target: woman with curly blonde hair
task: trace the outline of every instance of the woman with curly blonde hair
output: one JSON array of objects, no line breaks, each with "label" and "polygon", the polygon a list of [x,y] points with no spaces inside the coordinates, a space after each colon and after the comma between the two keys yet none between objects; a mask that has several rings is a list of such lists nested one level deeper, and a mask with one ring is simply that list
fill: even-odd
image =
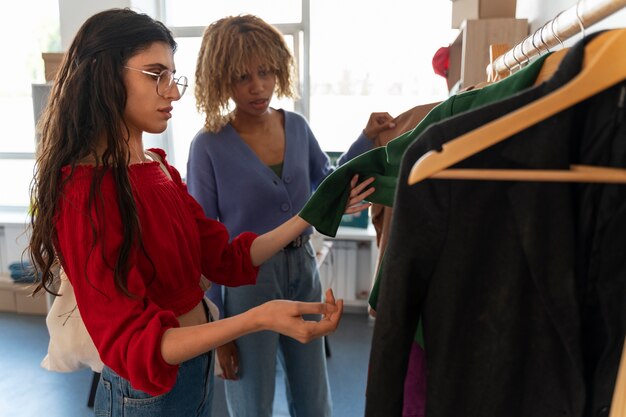
[{"label": "woman with curly blonde hair", "polygon": [[[333,170],[328,157],[321,149],[305,118],[295,112],[269,107],[273,96],[296,98],[293,57],[280,32],[257,16],[241,15],[217,20],[206,29],[197,61],[195,91],[198,109],[205,115],[205,123],[192,142],[188,161],[187,182],[190,192],[202,205],[207,216],[222,221],[232,235],[246,229],[262,234],[298,213],[319,183]],[[304,345],[286,337],[264,332],[256,335],[247,335],[218,348],[218,358],[223,370],[228,408],[232,417],[271,417],[275,389],[276,361],[280,360],[285,376],[290,414],[295,417],[323,417],[331,415],[331,402],[323,340]],[[244,286],[236,289],[213,287],[209,295],[227,318],[247,311],[266,301],[278,299],[320,302],[322,293],[313,247],[309,239],[312,231],[310,227],[260,267],[257,286]],[[373,113],[363,133],[339,161],[345,161],[373,147],[372,139],[381,131],[393,126],[393,119],[386,113]],[[361,203],[353,209],[361,209],[369,205]],[[368,179],[361,184],[369,184],[374,179]],[[355,176],[351,187],[359,180]]]},{"label": "woman with curly blonde hair", "polygon": [[[311,226],[296,216],[263,235],[247,232],[231,236],[224,225],[205,216],[201,207],[190,195],[177,170],[169,164],[162,149],[144,150],[143,132],[160,133],[166,129],[175,105],[187,88],[187,78],[177,74],[174,59],[176,43],[171,32],[160,22],[128,9],[111,9],[93,15],[81,26],[64,57],[40,125],[41,139],[31,192],[33,207],[29,251],[39,282],[37,290],[52,291],[58,266],[63,268],[73,288],[80,314],[104,364],[95,401],[95,415],[112,417],[211,416],[213,349],[254,331],[275,331],[305,342],[336,330],[342,311],[342,301],[336,302],[329,291],[326,303],[301,303],[275,300],[227,320],[213,321],[200,284],[202,275],[224,285],[254,285],[259,266]],[[359,186],[352,190],[352,205],[369,194]],[[326,316],[318,322],[302,320],[312,312]]]}]

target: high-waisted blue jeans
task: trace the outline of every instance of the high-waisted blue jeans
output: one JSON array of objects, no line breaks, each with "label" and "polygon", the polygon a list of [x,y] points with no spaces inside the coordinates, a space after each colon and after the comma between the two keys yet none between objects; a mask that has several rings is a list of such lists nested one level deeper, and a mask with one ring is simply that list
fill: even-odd
[{"label": "high-waisted blue jeans", "polygon": [[[286,396],[292,417],[331,417],[331,401],[323,339],[319,339],[307,344],[303,344],[291,338],[272,332],[265,331],[244,336],[236,340],[239,353],[239,381],[225,381],[225,389],[228,408],[231,417],[271,417],[274,397],[277,359],[280,361],[285,373]],[[256,285],[225,289],[224,301],[226,316],[232,316],[248,310],[267,301],[278,299],[319,302],[321,298],[321,284],[316,266],[315,253],[311,243],[307,242],[302,247],[282,250],[261,266]]]},{"label": "high-waisted blue jeans", "polygon": [[95,417],[179,417],[211,417],[213,390],[213,363],[212,359],[213,351],[185,362],[180,365],[176,382],[172,390],[162,395],[152,396],[142,391],[133,389],[128,380],[121,377],[109,368],[105,366],[102,372],[94,404]]},{"label": "high-waisted blue jeans", "polygon": [[[101,374],[94,404],[95,417],[211,417],[214,382],[213,384],[214,350],[204,354],[182,363],[179,368],[175,385],[169,392],[158,396],[152,396],[142,391],[134,389],[128,380],[124,379],[111,369],[105,366]],[[205,301],[205,311],[210,322],[211,320],[208,306]]]}]

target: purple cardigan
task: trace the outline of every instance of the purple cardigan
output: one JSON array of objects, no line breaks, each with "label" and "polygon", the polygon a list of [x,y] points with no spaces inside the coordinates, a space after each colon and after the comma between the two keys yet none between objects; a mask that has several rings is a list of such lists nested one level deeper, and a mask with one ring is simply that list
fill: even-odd
[{"label": "purple cardigan", "polygon": [[[263,164],[229,123],[219,133],[210,133],[203,129],[196,134],[190,146],[186,179],[189,192],[202,206],[207,217],[221,221],[233,237],[246,231],[262,234],[280,225],[298,213],[322,180],[334,170],[327,155],[321,149],[305,118],[294,112],[282,110],[284,116],[285,138],[285,154],[281,179],[267,165]],[[339,160],[339,164],[373,148],[373,142],[362,134]],[[210,296],[223,313],[220,297]],[[214,284],[211,295],[219,291]],[[311,227],[304,234],[312,233]]]}]

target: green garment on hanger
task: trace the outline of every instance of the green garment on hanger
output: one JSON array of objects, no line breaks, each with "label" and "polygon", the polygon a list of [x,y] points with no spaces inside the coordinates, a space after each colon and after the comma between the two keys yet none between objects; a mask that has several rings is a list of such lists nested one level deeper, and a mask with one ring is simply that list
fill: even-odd
[{"label": "green garment on hanger", "polygon": [[[404,153],[408,147],[415,139],[422,132],[431,124],[442,121],[447,118],[508,97],[533,85],[541,69],[543,62],[549,53],[540,57],[528,66],[516,73],[502,80],[478,90],[471,90],[450,98],[432,110],[420,124],[414,129],[388,143],[387,150],[390,165],[399,168]],[[369,305],[375,310],[377,304],[382,266],[376,272],[375,281],[368,300]],[[422,323],[420,319],[414,340],[423,348],[424,346]],[[384,262],[384,253],[380,264]],[[441,107],[443,108],[434,114]]]},{"label": "green garment on hanger", "polygon": [[367,200],[388,206],[393,206],[398,174],[403,154],[410,144],[430,125],[467,110],[508,97],[533,85],[548,53],[516,73],[502,80],[479,89],[467,91],[451,97],[431,110],[423,120],[413,129],[389,142],[386,146],[373,149],[351,160],[339,167],[322,182],[298,215],[311,224],[322,234],[335,237],[348,199],[350,179],[358,173],[360,180],[375,177],[374,185],[375,191]]}]

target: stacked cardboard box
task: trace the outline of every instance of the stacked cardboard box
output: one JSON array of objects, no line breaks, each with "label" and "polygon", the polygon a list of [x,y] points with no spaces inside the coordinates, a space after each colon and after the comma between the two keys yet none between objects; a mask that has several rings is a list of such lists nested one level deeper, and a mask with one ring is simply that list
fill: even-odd
[{"label": "stacked cardboard box", "polygon": [[493,18],[514,18],[516,15],[516,0],[453,0],[452,7],[452,28],[459,28],[464,20],[486,19]]}]

